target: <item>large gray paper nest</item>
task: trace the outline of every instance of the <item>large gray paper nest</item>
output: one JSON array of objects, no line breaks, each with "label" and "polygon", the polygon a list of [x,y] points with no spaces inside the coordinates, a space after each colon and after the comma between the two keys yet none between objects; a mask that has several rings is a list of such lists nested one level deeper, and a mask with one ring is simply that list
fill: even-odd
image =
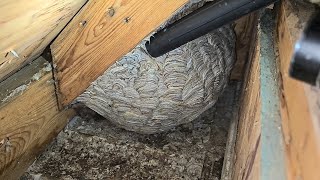
[{"label": "large gray paper nest", "polygon": [[[235,36],[231,26],[225,26],[186,44],[158,58],[152,58],[146,51],[144,45],[146,40],[143,41],[129,53],[120,59],[113,65],[86,90],[77,100],[83,103],[90,108],[117,125],[128,130],[149,134],[165,131],[178,125],[192,121],[203,112],[214,105],[224,89],[226,87],[235,57],[234,49],[235,45]],[[202,5],[204,1],[196,2],[192,2],[188,4],[166,23],[171,23]]]}]

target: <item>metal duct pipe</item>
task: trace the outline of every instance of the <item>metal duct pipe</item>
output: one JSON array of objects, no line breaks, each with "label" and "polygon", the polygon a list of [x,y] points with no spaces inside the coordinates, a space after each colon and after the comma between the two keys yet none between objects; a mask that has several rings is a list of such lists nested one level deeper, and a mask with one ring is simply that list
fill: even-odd
[{"label": "metal duct pipe", "polygon": [[186,43],[206,34],[211,31],[229,23],[243,16],[261,8],[269,5],[279,0],[220,0],[222,1],[209,3],[188,15],[158,32],[153,36],[151,37],[150,42],[146,42],[146,48],[150,55],[154,57],[160,56]]}]

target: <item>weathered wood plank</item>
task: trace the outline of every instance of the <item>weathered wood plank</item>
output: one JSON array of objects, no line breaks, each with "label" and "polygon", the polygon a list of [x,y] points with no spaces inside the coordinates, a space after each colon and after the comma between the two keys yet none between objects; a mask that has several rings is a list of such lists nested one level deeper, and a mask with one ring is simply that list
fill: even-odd
[{"label": "weathered wood plank", "polygon": [[275,21],[275,12],[267,9],[261,14],[259,28],[260,50],[260,75],[259,79],[261,84],[260,96],[261,96],[261,136],[261,180],[280,179],[286,179],[285,152],[285,148],[282,136],[280,108],[279,75],[279,71],[278,69],[274,37]]},{"label": "weathered wood plank", "polygon": [[51,72],[51,65],[45,59],[40,56],[40,57],[33,61],[31,65],[29,65],[25,66],[22,70],[17,72],[11,76],[7,80],[0,82],[0,107],[11,99],[18,95],[27,89],[28,85],[29,84],[37,80],[49,72]]},{"label": "weathered wood plank", "polygon": [[53,43],[51,47],[54,62],[56,66],[55,73],[55,77],[57,82],[57,86],[59,103],[63,106],[67,105],[79,95],[99,76],[111,65],[118,59],[133,48],[137,44],[152,31],[164,22],[177,9],[187,2],[187,0],[173,0],[169,1],[157,0],[136,0],[132,1],[124,0],[111,0],[107,1],[101,0],[90,0],[80,12],[76,16],[72,22],[66,27],[62,33]]},{"label": "weathered wood plank", "polygon": [[237,140],[235,150],[235,164],[233,172],[233,179],[259,179],[260,175],[260,161],[261,143],[260,145],[261,127],[260,115],[261,110],[260,89],[260,82],[259,78],[260,72],[259,62],[260,48],[259,42],[256,38],[256,32],[255,30],[253,41],[251,45],[250,55],[247,66],[247,70],[244,82],[242,95],[241,98],[241,102],[239,112],[239,120]]},{"label": "weathered wood plank", "polygon": [[[42,53],[45,48],[62,29],[83,5],[87,0],[28,0],[27,2],[24,0],[1,0],[0,3],[0,68],[0,81],[7,77],[23,66],[27,63],[36,58]],[[18,58],[14,56],[14,52],[19,56]],[[13,51],[13,53],[9,51]]]},{"label": "weathered wood plank", "polygon": [[270,10],[264,10],[259,13],[259,25],[253,33],[253,41],[251,45],[248,63],[248,68],[246,72],[245,81],[239,113],[240,113],[237,141],[235,152],[235,166],[233,172],[233,179],[250,179],[254,180],[259,179],[286,179],[286,175],[284,145],[282,138],[280,110],[279,84],[277,80],[279,75],[276,64],[276,56],[273,38],[274,21],[273,12]]},{"label": "weathered wood plank", "polygon": [[[236,44],[236,49],[237,59],[234,66],[233,70],[232,70],[230,79],[244,81],[244,79],[248,79],[248,75],[244,75],[246,73],[248,74],[248,63],[252,62],[253,51],[254,51],[256,44],[255,40],[256,38],[255,34],[256,34],[258,22],[258,13],[252,13],[236,21],[235,30],[237,39]],[[238,104],[234,111],[236,112],[232,122],[231,121],[228,133],[228,137],[226,145],[226,149],[225,153],[223,166],[222,171],[221,180],[228,180],[232,179],[235,168],[235,159],[237,135],[238,131],[239,115],[240,114]],[[244,93],[242,93],[242,106],[244,106],[243,99]],[[239,97],[240,100],[240,94]]]},{"label": "weathered wood plank", "polygon": [[[55,92],[54,83],[52,79],[52,72],[49,70],[44,70],[46,63],[42,58],[38,58],[35,62],[27,66],[33,66],[24,68],[17,73],[19,76],[10,77],[0,83],[1,92],[10,92],[8,99],[3,95],[1,100],[6,99],[6,101],[0,104],[0,179],[18,179],[25,171],[39,153],[57,134],[65,125],[69,119],[73,114],[73,110],[65,110],[59,113]],[[18,91],[14,91],[22,86],[26,86]],[[10,87],[4,86],[6,84],[12,84]],[[33,70],[38,68],[38,71]],[[18,79],[22,76],[21,80]]]},{"label": "weathered wood plank", "polygon": [[282,80],[282,92],[281,107],[282,127],[284,131],[284,139],[286,144],[287,172],[288,179],[306,179],[311,180],[316,179],[320,179],[320,174],[318,171],[318,167],[320,167],[320,139],[319,128],[320,118],[319,114],[320,110],[318,105],[320,96],[320,91],[308,85],[293,79],[289,77],[288,72],[289,67],[294,48],[294,44],[298,38],[305,24],[308,20],[314,9],[311,5],[308,5],[301,2],[296,2],[284,0],[281,5],[278,27],[278,41],[280,60],[280,68]]},{"label": "weathered wood plank", "polygon": [[256,28],[254,26],[258,24],[256,23],[257,17],[257,13],[253,13],[243,17],[235,22],[235,30],[237,37],[236,45],[237,59],[233,69],[231,73],[231,75],[230,79],[237,80],[241,80],[244,78],[244,74],[247,61],[248,62],[250,46],[251,45],[250,41],[254,41],[253,38],[252,34],[255,33],[252,31]]}]

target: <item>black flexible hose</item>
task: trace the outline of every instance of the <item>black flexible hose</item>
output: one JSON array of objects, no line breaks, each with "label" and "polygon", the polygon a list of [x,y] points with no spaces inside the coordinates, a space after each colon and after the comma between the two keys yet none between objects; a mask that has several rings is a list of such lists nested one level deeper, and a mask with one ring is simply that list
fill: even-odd
[{"label": "black flexible hose", "polygon": [[213,3],[209,3],[188,15],[158,32],[154,35],[146,45],[147,50],[151,56],[156,57],[160,56],[186,43],[206,34],[211,31],[229,23],[247,14],[278,1],[279,0],[223,0]]},{"label": "black flexible hose", "polygon": [[301,37],[295,45],[295,51],[292,58],[289,71],[291,77],[308,83],[312,85],[316,85],[320,87],[320,30],[320,10],[311,20],[306,27]]}]

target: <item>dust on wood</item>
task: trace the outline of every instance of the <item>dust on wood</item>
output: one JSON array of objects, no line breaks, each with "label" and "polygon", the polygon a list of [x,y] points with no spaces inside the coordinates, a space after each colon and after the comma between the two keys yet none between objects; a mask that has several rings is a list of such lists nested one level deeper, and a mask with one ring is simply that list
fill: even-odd
[{"label": "dust on wood", "polygon": [[260,45],[257,39],[257,31],[256,27],[253,31],[253,36],[252,41],[250,44],[250,49],[249,53],[247,66],[245,74],[245,78],[240,103],[239,116],[238,133],[236,145],[235,150],[235,158],[233,174],[233,179],[260,179],[260,166],[261,146],[260,142],[261,130],[261,124],[260,115],[261,111],[260,88],[260,78],[259,80],[260,72],[259,60],[260,52]]},{"label": "dust on wood", "polygon": [[[57,67],[55,71],[55,77],[57,81],[59,103],[63,106],[67,105],[83,92],[87,87],[111,65],[118,59],[128,52],[146,36],[172,15],[173,12],[187,2],[187,0],[164,1],[160,0],[121,1],[115,0],[108,1],[100,0],[90,0],[58,37],[51,46],[53,56],[53,60]],[[115,12],[113,16],[105,16],[111,6]],[[80,21],[87,21],[86,26],[79,27]]]},{"label": "dust on wood", "polygon": [[7,80],[0,82],[0,87],[2,87],[0,91],[0,106],[6,102],[17,96],[21,94],[26,90],[27,90],[29,85],[33,82],[38,80],[44,75],[50,72],[52,68],[51,67],[50,63],[45,60],[44,58],[40,57],[36,59],[36,60],[8,78]]},{"label": "dust on wood", "polygon": [[255,32],[253,32],[256,27],[257,23],[257,13],[253,13],[243,17],[235,22],[235,30],[237,38],[236,45],[237,58],[233,69],[230,78],[236,80],[241,80],[244,78],[244,74],[246,66],[246,64],[248,61],[250,57],[249,58],[250,48],[250,42],[254,41],[254,36],[251,35]]},{"label": "dust on wood", "polygon": [[0,42],[1,40],[0,49],[0,81],[6,78],[13,73],[29,62],[37,58],[62,29],[82,6],[87,0],[48,0],[44,2],[40,0],[28,0],[28,2],[21,0],[1,0],[0,5]]},{"label": "dust on wood", "polygon": [[[1,82],[2,87],[1,92],[4,92],[3,96],[6,101],[0,104],[0,140],[1,144],[0,149],[0,179],[18,179],[34,160],[36,156],[57,134],[64,126],[67,122],[68,118],[73,114],[73,110],[68,110],[60,112],[58,110],[54,84],[52,80],[52,74],[51,70],[46,69],[45,61],[41,57],[24,69],[24,68],[14,75]],[[16,87],[20,87],[24,85],[28,86],[23,90],[9,98],[6,97],[7,93],[14,92]]]}]

